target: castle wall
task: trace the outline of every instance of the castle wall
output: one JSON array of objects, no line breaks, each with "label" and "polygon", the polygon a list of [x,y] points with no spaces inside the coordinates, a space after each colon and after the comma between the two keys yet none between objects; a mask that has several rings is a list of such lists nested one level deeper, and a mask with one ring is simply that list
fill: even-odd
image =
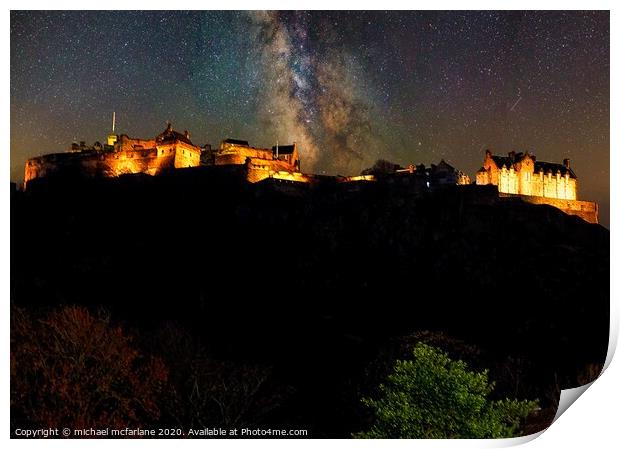
[{"label": "castle wall", "polygon": [[122,151],[104,154],[97,162],[97,170],[99,174],[108,177],[115,177],[124,174],[145,173],[151,175],[157,175],[163,171],[174,167],[174,152],[159,156],[157,147],[152,149],[144,150]]},{"label": "castle wall", "polygon": [[174,168],[195,167],[200,165],[201,149],[178,139],[157,145],[157,139],[134,139],[122,134],[114,147],[114,151],[100,151],[88,150],[69,153],[59,153],[42,156],[28,160],[25,169],[25,186],[32,179],[59,175],[67,177],[114,177],[126,174],[144,173],[155,176],[165,170]]},{"label": "castle wall", "polygon": [[242,155],[232,153],[234,154],[217,154],[215,158],[215,165],[242,165],[245,163],[247,156]]},{"label": "castle wall", "polygon": [[258,182],[269,177],[270,173],[269,169],[258,167],[259,168],[248,168],[246,177],[249,182],[254,183]]},{"label": "castle wall", "polygon": [[[248,181],[254,183],[269,177],[273,177],[275,173],[292,173],[297,171],[296,167],[283,158],[283,160],[273,158],[273,153],[269,150],[250,148],[226,143],[226,150],[216,153],[213,157],[213,162],[202,159],[204,164],[225,165],[242,165],[246,166],[247,176]],[[300,180],[296,177],[295,180]]]},{"label": "castle wall", "polygon": [[476,185],[486,185],[491,184],[489,177],[489,173],[486,171],[480,171],[476,173]]},{"label": "castle wall", "polygon": [[498,190],[501,192],[515,194],[519,193],[519,180],[518,175],[513,168],[507,169],[503,167],[500,172],[498,178]]},{"label": "castle wall", "polygon": [[[546,204],[557,208],[570,215],[575,215],[590,223],[598,223],[598,204],[594,202],[573,200],[550,198],[539,196],[532,196],[518,195],[521,200],[533,204]],[[499,192],[500,197],[504,197],[504,198],[517,196]]]},{"label": "castle wall", "polygon": [[151,149],[156,147],[156,143],[155,139],[139,139],[131,138],[125,135],[121,135],[120,140],[116,143],[115,148],[116,151],[130,151],[137,147],[142,147],[145,149]]},{"label": "castle wall", "polygon": [[483,168],[487,171],[486,178],[486,182],[483,184],[489,184],[498,185],[499,183],[500,170],[495,163],[491,157],[487,153],[485,160],[483,164]]},{"label": "castle wall", "polygon": [[52,154],[29,159],[26,163],[25,169],[24,180],[26,185],[31,180],[36,178],[52,176],[67,172],[71,174],[79,174],[80,165],[79,163],[80,155],[76,153],[62,153],[60,154]]},{"label": "castle wall", "polygon": [[31,180],[36,178],[57,176],[80,177],[115,177],[123,174],[144,173],[155,175],[174,167],[175,151],[161,152],[157,148],[122,151],[108,152],[93,152],[88,154],[80,153],[64,153],[52,154],[30,159],[26,162],[25,177],[25,185]]},{"label": "castle wall", "polygon": [[530,185],[530,195],[535,196],[540,196],[540,197],[544,196],[544,174],[541,172],[533,174]]},{"label": "castle wall", "polygon": [[174,167],[177,168],[195,167],[200,165],[201,151],[194,147],[186,144],[182,142],[178,142],[176,145],[175,157],[174,162]]},{"label": "castle wall", "polygon": [[576,179],[571,178],[567,175],[563,176],[559,174],[545,173],[540,172],[533,175],[531,185],[531,195],[552,198],[572,200],[576,200],[577,196],[576,194],[577,186]]},{"label": "castle wall", "polygon": [[244,159],[248,157],[253,158],[268,159],[273,159],[273,153],[271,149],[267,149],[248,147],[240,145],[226,143],[222,145],[221,156],[225,155],[234,154]]},{"label": "castle wall", "polygon": [[247,168],[247,181],[254,183],[269,177],[275,177],[279,179],[283,179],[301,182],[308,182],[306,178],[300,173],[295,171],[288,162],[276,160],[270,160],[252,159]]},{"label": "castle wall", "polygon": [[517,171],[513,166],[509,169],[503,167],[499,170],[493,162],[485,161],[484,167],[487,171],[476,173],[476,183],[479,185],[493,184],[498,186],[499,193],[518,194],[570,200],[577,200],[577,184],[576,179],[572,178],[567,174],[563,176],[558,173],[554,174],[549,172],[545,173],[540,172],[536,173],[533,172],[533,167],[518,164]]}]

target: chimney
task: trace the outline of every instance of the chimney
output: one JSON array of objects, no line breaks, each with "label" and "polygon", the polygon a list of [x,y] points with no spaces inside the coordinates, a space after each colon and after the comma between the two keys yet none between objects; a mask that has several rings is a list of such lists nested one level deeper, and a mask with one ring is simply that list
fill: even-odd
[{"label": "chimney", "polygon": [[515,159],[516,154],[515,151],[512,151],[508,153],[509,158],[514,161]]},{"label": "chimney", "polygon": [[565,167],[570,169],[570,160],[569,158],[565,158],[564,160],[563,158],[563,164]]},{"label": "chimney", "polygon": [[185,136],[188,140],[190,137],[190,135],[188,130],[185,130],[184,133]]}]

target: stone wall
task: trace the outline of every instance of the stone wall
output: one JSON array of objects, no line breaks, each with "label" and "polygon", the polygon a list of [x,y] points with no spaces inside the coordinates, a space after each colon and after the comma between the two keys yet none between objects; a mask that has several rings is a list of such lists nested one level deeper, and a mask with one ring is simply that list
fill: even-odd
[{"label": "stone wall", "polygon": [[253,183],[258,182],[266,178],[273,177],[280,179],[284,179],[292,181],[304,182],[308,182],[307,178],[299,172],[295,172],[289,163],[284,161],[276,160],[252,159],[247,168],[247,180]]},{"label": "stone wall", "polygon": [[144,173],[151,175],[159,174],[164,170],[174,168],[175,151],[159,154],[157,148],[110,152],[74,153],[64,153],[52,154],[30,159],[26,162],[24,183],[26,187],[29,181],[36,178],[60,176],[75,177],[115,177],[123,174]]},{"label": "stone wall", "polygon": [[267,149],[250,147],[245,146],[226,143],[222,145],[221,152],[221,156],[232,154],[237,155],[245,160],[248,157],[252,158],[267,159],[273,159],[273,153],[271,149]]},{"label": "stone wall", "polygon": [[103,154],[103,157],[98,160],[97,171],[99,175],[107,177],[115,177],[124,174],[145,173],[151,175],[156,175],[165,170],[174,168],[174,152],[163,155],[159,155],[156,148],[153,149],[143,150],[123,151]]},{"label": "stone wall", "polygon": [[63,154],[54,154],[37,157],[27,160],[25,167],[24,180],[25,187],[30,180],[42,177],[52,176],[60,172],[63,166],[68,168],[76,165],[77,155],[73,153],[67,153]]},{"label": "stone wall", "polygon": [[562,177],[559,173],[555,174],[550,173],[544,174],[541,172],[532,175],[531,190],[531,195],[570,200],[577,200],[577,195],[576,193],[577,187],[576,179],[568,177],[568,174]]},{"label": "stone wall", "polygon": [[243,165],[246,160],[246,156],[238,154],[217,154],[215,157],[215,165]]},{"label": "stone wall", "polygon": [[119,141],[115,145],[115,151],[128,151],[132,150],[136,147],[142,147],[146,149],[156,148],[156,143],[155,139],[143,139],[131,138],[126,135],[121,135]]},{"label": "stone wall", "polygon": [[[297,173],[297,168],[286,160],[274,159],[271,150],[266,150],[246,147],[242,146],[227,144],[226,150],[216,153],[211,157],[203,159],[202,163],[206,165],[214,164],[219,166],[228,165],[242,165],[246,167],[247,177],[248,181],[254,183],[273,176],[280,172],[284,178],[286,173]],[[290,179],[292,180],[298,180],[302,178],[298,176]]]},{"label": "stone wall", "polygon": [[543,204],[555,207],[570,215],[575,215],[590,223],[598,223],[598,204],[594,202],[586,201],[570,200],[544,197],[538,196],[516,195],[508,194],[499,192],[500,198],[512,198],[517,197],[526,202],[533,204]]},{"label": "stone wall", "polygon": [[519,174],[511,167],[509,170],[504,167],[499,171],[498,182],[498,190],[501,192],[516,194],[520,193],[519,186],[520,185],[519,178]]},{"label": "stone wall", "polygon": [[200,165],[201,151],[197,148],[186,144],[182,142],[177,142],[176,147],[174,165],[175,168],[195,167]]}]

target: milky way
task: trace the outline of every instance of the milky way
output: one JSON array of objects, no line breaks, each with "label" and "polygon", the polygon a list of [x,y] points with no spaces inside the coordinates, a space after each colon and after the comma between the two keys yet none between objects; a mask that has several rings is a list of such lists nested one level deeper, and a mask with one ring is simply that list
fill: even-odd
[{"label": "milky way", "polygon": [[[297,141],[303,151],[304,168],[314,171],[332,171],[350,173],[372,163],[373,134],[369,112],[370,108],[368,100],[364,97],[360,81],[363,77],[362,67],[357,67],[346,49],[340,47],[329,21],[320,24],[307,13],[251,12],[251,16],[255,26],[257,55],[260,61],[264,86],[260,95],[264,106],[258,110],[266,132],[286,141]],[[313,25],[321,30],[320,43],[313,42],[310,37],[309,28]]]},{"label": "milky way", "polygon": [[194,143],[216,145],[227,137],[244,139],[259,147],[298,142],[301,151],[302,171],[354,175],[381,157],[400,164],[448,162],[472,176],[481,164],[485,147],[499,153],[532,150],[540,159],[559,162],[567,156],[578,175],[580,198],[601,202],[601,222],[608,225],[609,185],[609,12],[466,11],[382,12],[377,11],[321,12],[169,11],[137,12],[56,11],[56,12],[11,12],[11,179],[22,179],[25,159],[39,154],[62,151],[74,140],[101,141],[109,131],[112,111],[116,111],[118,131],[137,137],[151,137],[162,130],[169,119],[178,130],[190,129]]}]

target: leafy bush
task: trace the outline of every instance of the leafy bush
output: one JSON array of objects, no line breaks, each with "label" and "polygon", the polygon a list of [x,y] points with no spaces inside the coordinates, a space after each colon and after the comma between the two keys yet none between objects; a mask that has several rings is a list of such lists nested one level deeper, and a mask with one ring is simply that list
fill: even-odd
[{"label": "leafy bush", "polygon": [[359,438],[503,438],[517,436],[520,424],[537,406],[537,401],[504,400],[492,401],[487,398],[494,386],[489,383],[487,371],[477,373],[469,370],[465,362],[452,360],[442,351],[419,342],[414,349],[414,360],[397,360],[393,372],[379,388],[381,394],[379,399],[365,398],[361,401],[375,413],[375,422],[371,430],[353,435]]}]

